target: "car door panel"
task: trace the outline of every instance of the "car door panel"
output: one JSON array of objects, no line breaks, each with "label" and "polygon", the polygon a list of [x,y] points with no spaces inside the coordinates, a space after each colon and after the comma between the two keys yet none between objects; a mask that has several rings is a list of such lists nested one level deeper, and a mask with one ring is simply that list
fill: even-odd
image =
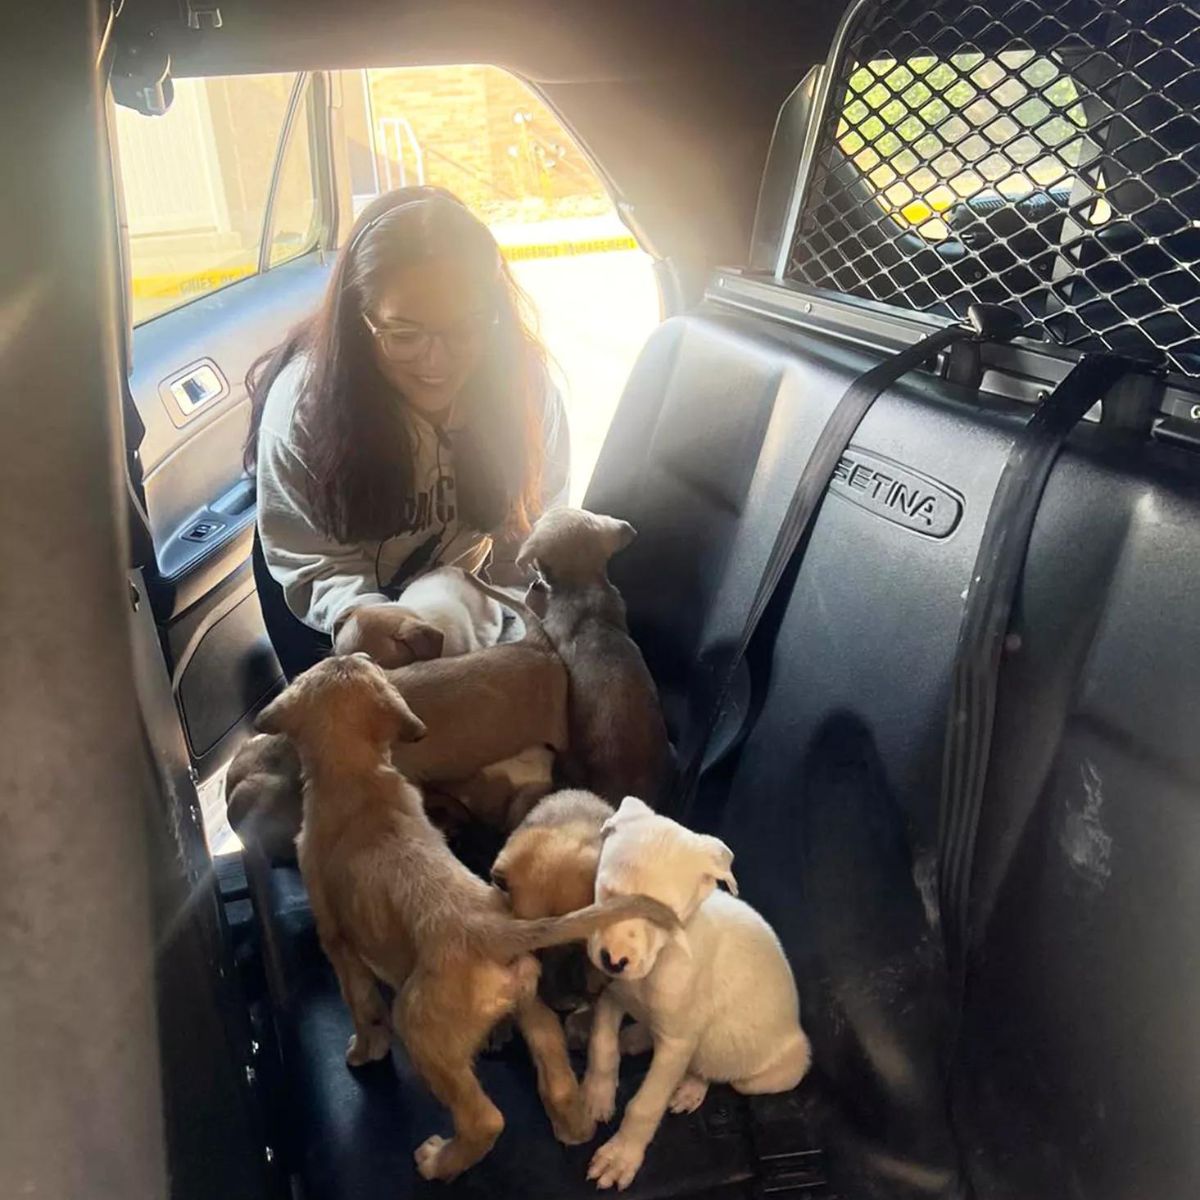
[{"label": "car door panel", "polygon": [[[135,331],[131,390],[146,431],[141,450],[145,494],[158,571],[155,605],[189,746],[202,776],[220,762],[211,752],[269,695],[281,676],[261,619],[249,563],[255,514],[253,481],[243,472],[242,453],[251,406],[244,378],[255,358],[283,339],[289,329],[317,306],[328,275],[329,261],[319,251],[234,285],[153,320]],[[189,414],[178,403],[176,383],[199,364],[207,365],[220,389]]]},{"label": "car door panel", "polygon": [[[243,487],[242,452],[250,410],[244,377],[255,358],[279,342],[293,325],[316,308],[330,268],[318,251],[305,257],[165,315],[135,331],[131,389],[146,430],[140,452],[147,506],[161,580],[175,586],[211,558],[211,550],[235,538],[253,518],[253,493]],[[199,362],[213,362],[225,384],[224,391],[178,427],[179,410],[170,395],[169,383],[183,367]],[[207,536],[197,535],[193,527],[208,520],[214,527]],[[172,617],[186,606],[174,605]]]},{"label": "car door panel", "polygon": [[[243,452],[251,406],[245,380],[250,367],[318,306],[329,274],[337,224],[336,182],[331,172],[329,91],[323,74],[206,81],[191,88],[192,109],[201,116],[213,111],[206,175],[199,141],[196,163],[186,171],[164,150],[163,126],[126,126],[129,154],[128,180],[139,218],[135,256],[142,274],[143,322],[133,330],[129,395],[145,430],[137,450],[146,515],[154,550],[154,570],[147,573],[147,585],[193,766],[203,778],[225,762],[256,710],[282,679],[259,609],[250,561],[256,512],[253,476],[244,470]],[[179,293],[231,279],[230,283],[180,304]],[[272,254],[308,244],[314,249],[273,266]],[[265,95],[264,104],[216,105],[216,99]],[[158,312],[161,280],[176,290],[164,294],[179,306]],[[192,226],[171,230],[166,221],[184,210]],[[222,200],[197,217],[215,187]],[[156,220],[164,227],[165,248],[155,242]]]}]

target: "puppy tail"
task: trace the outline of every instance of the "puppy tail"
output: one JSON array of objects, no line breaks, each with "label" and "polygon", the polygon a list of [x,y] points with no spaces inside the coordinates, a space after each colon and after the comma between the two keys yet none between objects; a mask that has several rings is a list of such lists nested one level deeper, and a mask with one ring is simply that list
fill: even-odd
[{"label": "puppy tail", "polygon": [[523,601],[506,592],[489,585],[470,572],[466,572],[466,576],[470,583],[479,591],[503,606],[511,609],[516,612],[526,621],[527,625],[531,623],[539,627],[541,626],[541,619]]},{"label": "puppy tail", "polygon": [[619,921],[643,918],[673,933],[680,929],[679,919],[670,908],[656,900],[643,896],[624,896],[594,904],[565,916],[521,921],[501,913],[480,914],[472,930],[481,952],[498,961],[506,962],[521,954],[585,939],[593,933]]}]

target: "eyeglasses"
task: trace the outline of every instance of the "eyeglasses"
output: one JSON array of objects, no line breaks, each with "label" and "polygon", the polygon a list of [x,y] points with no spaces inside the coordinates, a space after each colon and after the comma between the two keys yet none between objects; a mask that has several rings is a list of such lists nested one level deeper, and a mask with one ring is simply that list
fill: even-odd
[{"label": "eyeglasses", "polygon": [[452,325],[440,330],[432,330],[416,325],[382,326],[378,324],[366,313],[362,314],[363,321],[371,334],[378,342],[383,353],[390,361],[402,363],[413,362],[423,357],[432,347],[435,340],[440,340],[450,356],[458,356],[471,349],[490,333],[498,323],[499,317],[496,312],[473,314]]}]

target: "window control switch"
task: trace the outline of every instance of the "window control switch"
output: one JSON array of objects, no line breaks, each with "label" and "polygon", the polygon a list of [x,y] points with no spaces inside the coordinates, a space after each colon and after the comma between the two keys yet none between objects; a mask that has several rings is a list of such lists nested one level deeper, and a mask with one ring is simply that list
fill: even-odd
[{"label": "window control switch", "polygon": [[195,542],[204,542],[209,540],[224,527],[224,523],[213,520],[202,520],[197,522],[182,534],[183,539]]}]

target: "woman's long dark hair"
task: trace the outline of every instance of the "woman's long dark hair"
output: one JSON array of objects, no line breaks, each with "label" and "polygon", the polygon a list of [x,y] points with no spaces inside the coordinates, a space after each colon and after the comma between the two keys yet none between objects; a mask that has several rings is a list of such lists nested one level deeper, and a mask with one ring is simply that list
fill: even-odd
[{"label": "woman's long dark hair", "polygon": [[539,512],[543,462],[543,421],[547,376],[545,351],[527,319],[527,305],[487,228],[452,194],[436,187],[398,189],[376,199],[363,211],[334,266],[322,307],[251,367],[246,382],[251,399],[251,419],[245,450],[246,469],[255,470],[259,429],[268,393],[279,374],[299,355],[306,360],[296,410],[296,433],[309,474],[314,518],[329,536],[346,543],[384,539],[405,529],[406,502],[413,493],[413,461],[405,422],[396,419],[397,394],[375,366],[371,336],[361,316],[373,309],[396,269],[436,257],[468,257],[493,278],[498,322],[478,367],[462,392],[466,428],[453,437],[459,517],[465,525],[483,532],[525,533]]}]

